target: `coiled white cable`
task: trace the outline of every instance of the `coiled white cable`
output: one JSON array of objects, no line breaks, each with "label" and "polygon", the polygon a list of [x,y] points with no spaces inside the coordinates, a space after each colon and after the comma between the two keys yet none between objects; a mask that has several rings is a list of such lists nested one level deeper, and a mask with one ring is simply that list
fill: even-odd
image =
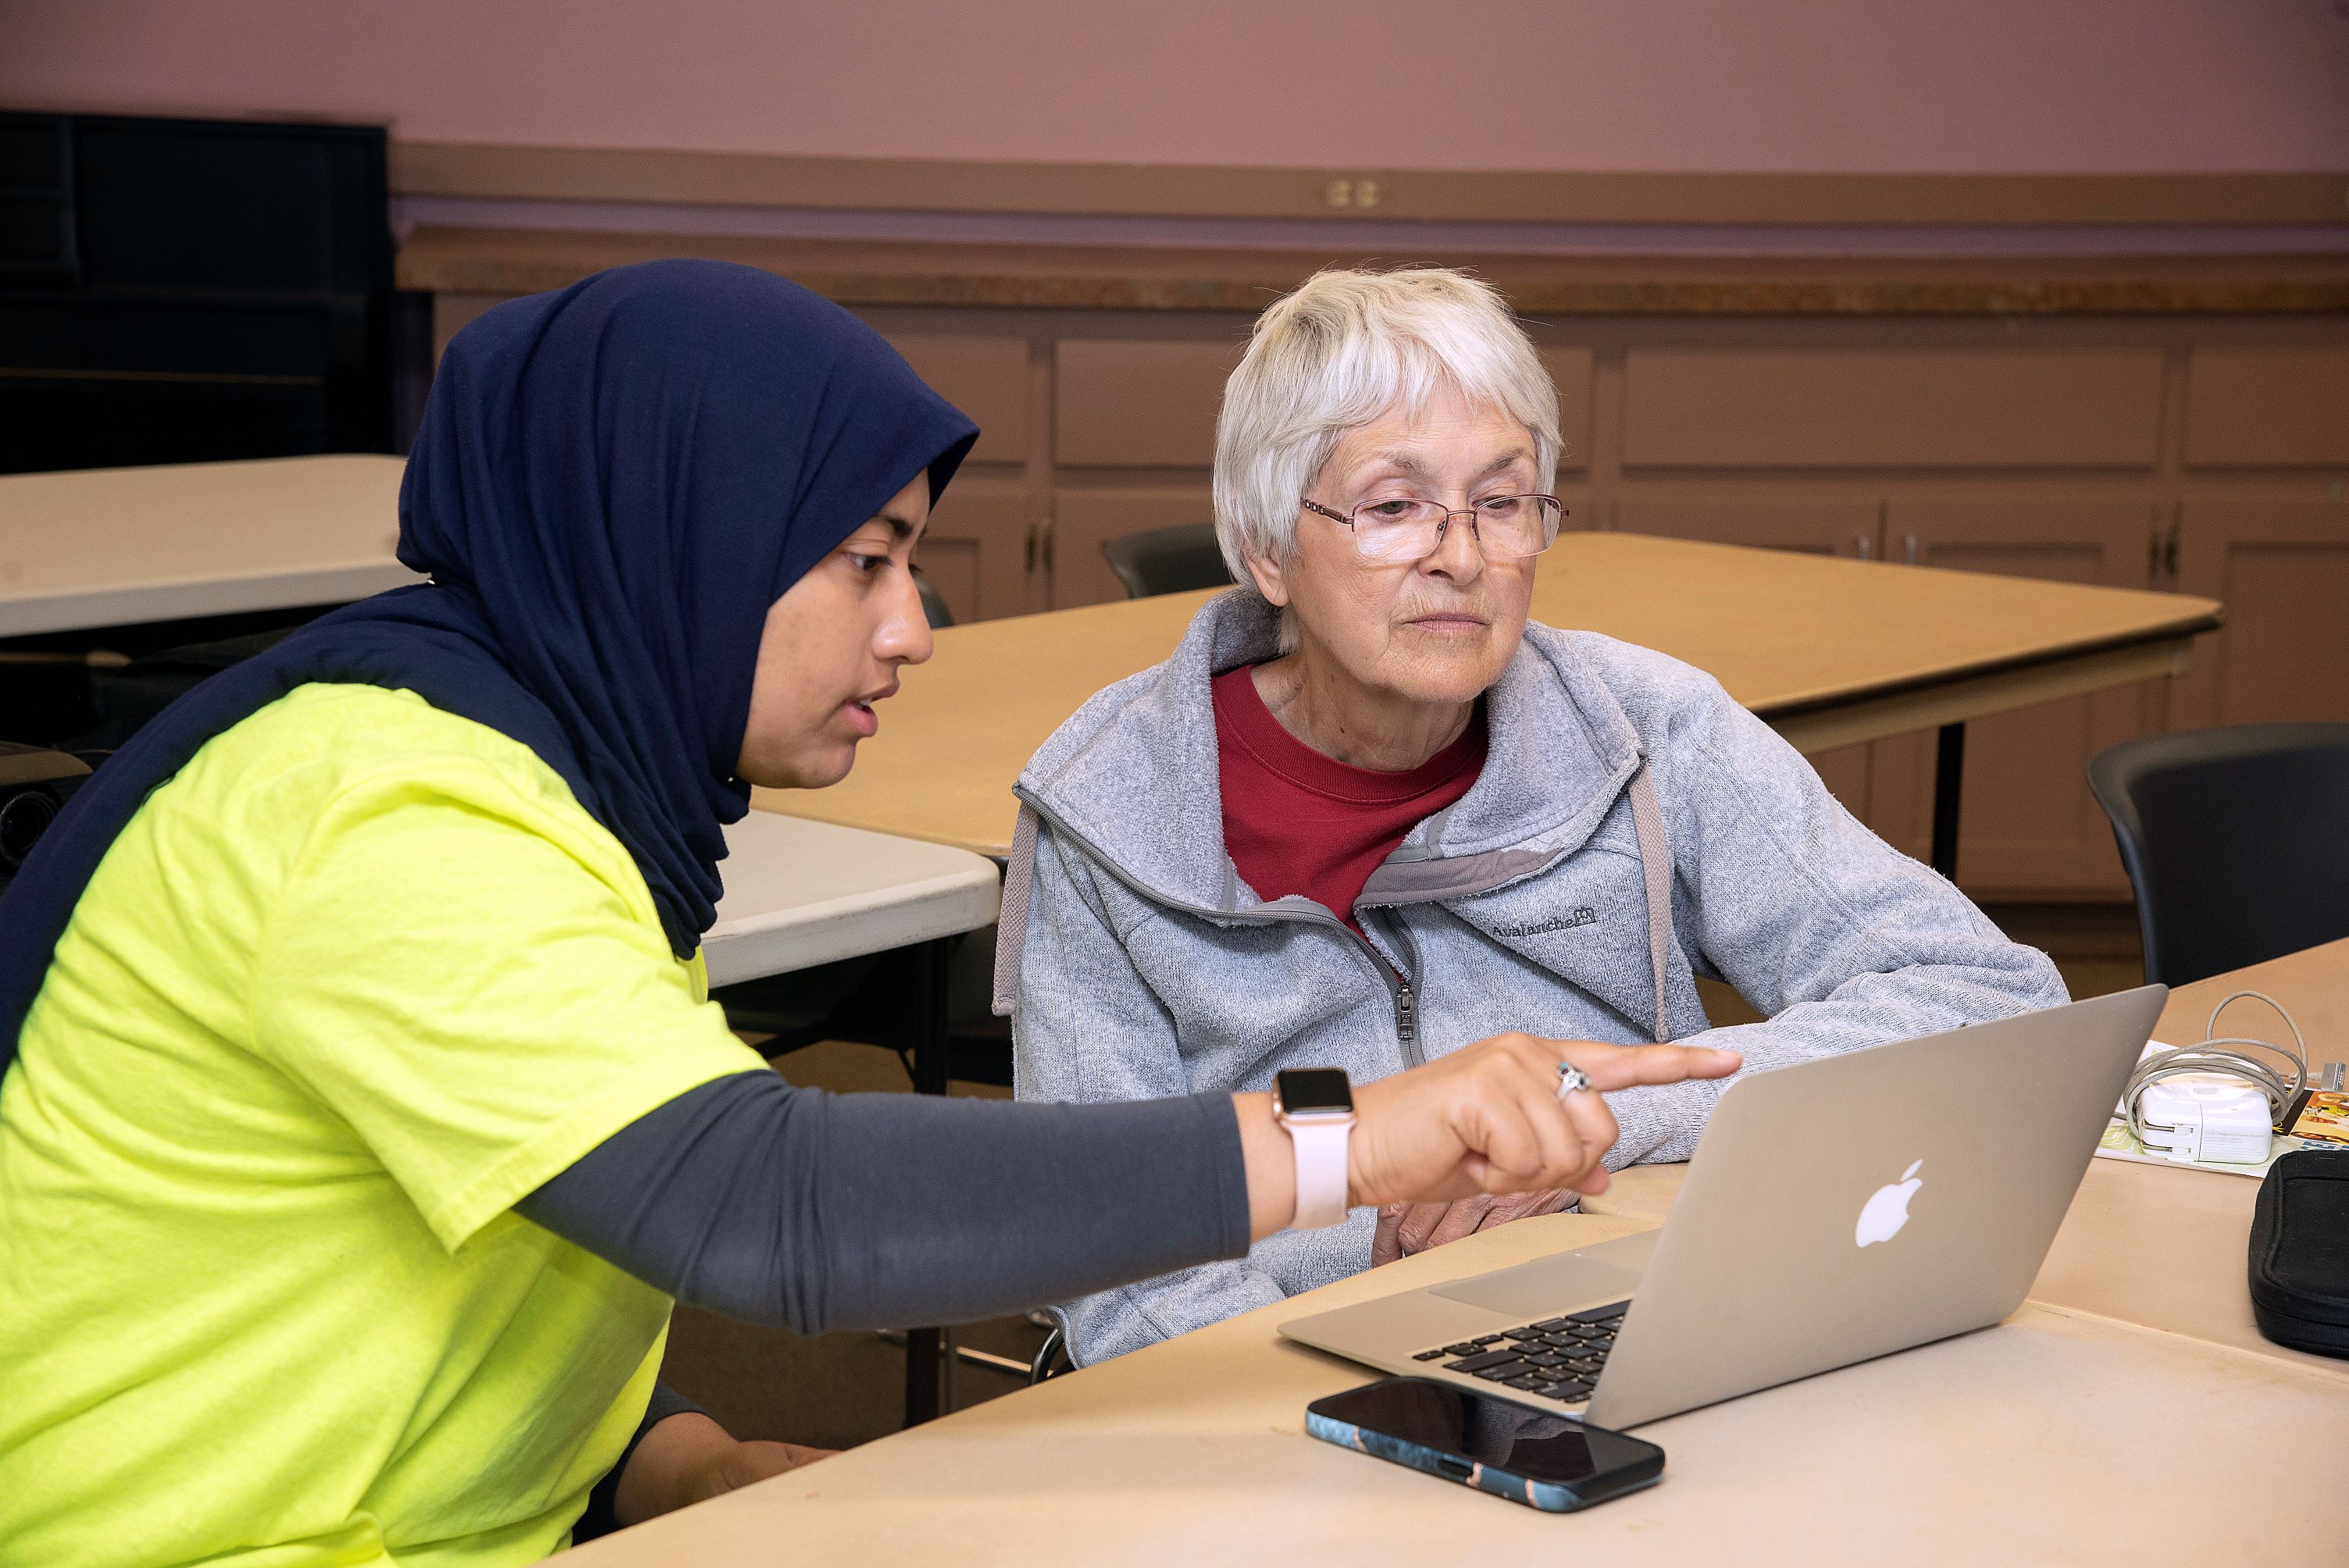
[{"label": "coiled white cable", "polygon": [[[2212,1010],[2201,1042],[2157,1053],[2142,1060],[2127,1081],[2122,1103],[2131,1132],[2144,1144],[2148,1125],[2142,1119],[2140,1102],[2145,1088],[2164,1079],[2189,1074],[2218,1074],[2240,1079],[2260,1091],[2271,1105],[2271,1124],[2282,1119],[2307,1081],[2308,1068],[2304,1038],[2288,1011],[2274,998],[2260,991],[2246,989],[2229,994]],[[2215,1037],[2220,1016],[2231,1004],[2248,997],[2265,1004],[2282,1018],[2293,1039],[2292,1049],[2248,1037]],[[2237,1047],[2248,1047],[2268,1053],[2290,1064],[2290,1078],[2268,1062]],[[2166,1124],[2152,1123],[2153,1130],[2166,1133],[2177,1130]]]}]

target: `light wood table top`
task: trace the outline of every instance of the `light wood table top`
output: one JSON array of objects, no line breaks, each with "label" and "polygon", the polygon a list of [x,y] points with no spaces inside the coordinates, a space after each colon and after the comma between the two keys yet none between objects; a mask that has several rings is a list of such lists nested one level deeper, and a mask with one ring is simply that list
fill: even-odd
[{"label": "light wood table top", "polygon": [[2324,1496],[2349,1446],[2349,1403],[2340,1381],[2307,1368],[2064,1309],[2030,1305],[2004,1325],[1676,1417],[1641,1429],[1669,1453],[1663,1484],[1576,1515],[1547,1515],[1307,1438],[1305,1404],[1367,1379],[1365,1369],[1278,1338],[1281,1320],[1630,1233],[1638,1222],[1565,1214],[1506,1226],[982,1405],[580,1548],[579,1564],[952,1563],[1445,1563],[1480,1561],[1644,1564],[2279,1562],[2331,1549],[2324,1509],[2276,1501]]},{"label": "light wood table top", "polygon": [[977,930],[995,923],[1000,876],[994,863],[965,850],[756,811],[725,830],[730,855],[721,867],[726,890],[701,946],[711,985],[725,985]]},{"label": "light wood table top", "polygon": [[[2216,626],[2220,605],[2209,599],[1868,562],[1613,532],[1568,533],[1541,562],[1532,607],[1537,622],[1596,631],[1665,652],[1706,670],[1803,750],[1816,752],[2178,671],[2192,636]],[[908,671],[846,782],[820,792],[761,792],[761,805],[793,815],[925,839],[999,856],[1008,853],[1018,810],[1009,789],[1033,750],[1095,690],[1166,658],[1210,593],[1194,593],[974,624],[940,631],[931,664]]]},{"label": "light wood table top", "polygon": [[[2257,1332],[2247,1289],[2247,1243],[2258,1181],[2249,1176],[2095,1158],[2031,1293],[2033,1302],[2095,1314],[2307,1367],[2349,1381],[2349,1363],[2275,1346]],[[2291,1009],[2307,1038],[2313,1061],[2349,1059],[2349,939],[2180,987],[2172,995],[2155,1037],[2179,1045],[2199,1039],[2210,1007],[2230,991],[2247,987],[2266,991]],[[1609,1192],[1586,1202],[1588,1211],[1657,1222],[1664,1218],[1686,1172],[1683,1165],[1644,1166],[1619,1174]],[[2282,1026],[2255,1004],[2244,1003],[2241,1019],[2230,1008],[2226,1021],[2257,1034]]]},{"label": "light wood table top", "polygon": [[345,603],[422,579],[396,562],[397,500],[405,459],[382,454],[310,457],[0,476],[0,636]]}]

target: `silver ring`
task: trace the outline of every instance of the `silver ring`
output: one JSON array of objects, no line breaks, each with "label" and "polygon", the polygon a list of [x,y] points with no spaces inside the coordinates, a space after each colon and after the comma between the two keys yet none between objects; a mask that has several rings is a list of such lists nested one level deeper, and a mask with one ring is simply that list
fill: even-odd
[{"label": "silver ring", "polygon": [[1561,1062],[1557,1068],[1558,1081],[1557,1097],[1562,1102],[1570,1093],[1589,1088],[1592,1082],[1586,1074],[1570,1063]]}]

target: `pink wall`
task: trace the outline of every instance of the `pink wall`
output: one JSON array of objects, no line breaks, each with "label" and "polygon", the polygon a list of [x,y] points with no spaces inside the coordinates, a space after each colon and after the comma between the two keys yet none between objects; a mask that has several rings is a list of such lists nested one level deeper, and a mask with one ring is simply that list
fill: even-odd
[{"label": "pink wall", "polygon": [[408,139],[905,157],[1576,170],[2075,172],[2309,171],[2349,169],[2349,21],[2330,0],[998,0],[987,5],[896,0],[0,0],[0,104],[382,120]]}]

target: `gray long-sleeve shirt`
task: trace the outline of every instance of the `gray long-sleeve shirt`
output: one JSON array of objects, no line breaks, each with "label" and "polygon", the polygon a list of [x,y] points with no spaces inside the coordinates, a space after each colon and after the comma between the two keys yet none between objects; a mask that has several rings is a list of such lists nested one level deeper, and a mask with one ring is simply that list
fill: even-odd
[{"label": "gray long-sleeve shirt", "polygon": [[750,1070],[700,1086],[629,1124],[517,1205],[523,1216],[687,1303],[730,1316],[808,1332],[975,1320],[1247,1252],[1250,1228],[1244,1160],[1232,1101],[1224,1094],[1095,1106],[1045,1106],[890,1094],[836,1095],[794,1087],[771,1072]]}]

